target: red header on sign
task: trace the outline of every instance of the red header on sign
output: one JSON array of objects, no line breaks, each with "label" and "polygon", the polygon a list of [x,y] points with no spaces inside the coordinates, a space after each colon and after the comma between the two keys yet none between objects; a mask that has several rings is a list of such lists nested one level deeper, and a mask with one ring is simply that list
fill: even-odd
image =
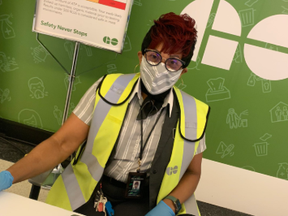
[{"label": "red header on sign", "polygon": [[105,5],[116,8],[120,9],[125,10],[126,4],[118,1],[112,0],[99,0],[99,3]]}]

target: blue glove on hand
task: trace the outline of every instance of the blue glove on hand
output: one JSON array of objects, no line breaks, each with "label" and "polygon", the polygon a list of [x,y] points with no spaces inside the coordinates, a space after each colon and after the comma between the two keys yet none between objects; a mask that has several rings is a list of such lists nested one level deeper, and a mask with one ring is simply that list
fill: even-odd
[{"label": "blue glove on hand", "polygon": [[0,172],[0,191],[7,189],[10,187],[11,187],[12,184],[14,179],[10,172],[8,171],[4,171]]},{"label": "blue glove on hand", "polygon": [[156,207],[155,207],[144,216],[160,216],[158,215],[165,216],[175,216],[175,214],[171,208],[163,201],[160,201]]}]

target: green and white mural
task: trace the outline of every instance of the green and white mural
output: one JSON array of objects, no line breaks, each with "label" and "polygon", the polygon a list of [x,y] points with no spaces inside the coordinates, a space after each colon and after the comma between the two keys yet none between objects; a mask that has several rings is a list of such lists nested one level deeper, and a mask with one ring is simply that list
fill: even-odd
[{"label": "green and white mural", "polygon": [[[287,145],[288,135],[285,131],[288,126],[288,100],[286,91],[288,84],[288,0],[282,0],[194,0],[134,0],[127,34],[122,54],[81,45],[77,65],[76,76],[72,91],[72,97],[69,109],[71,112],[87,89],[99,78],[107,73],[132,73],[140,69],[134,67],[138,64],[137,53],[140,49],[143,37],[155,20],[162,14],[172,11],[176,13],[187,13],[196,20],[198,33],[198,40],[195,52],[188,71],[177,84],[179,88],[210,105],[211,109],[206,138],[207,148],[204,154],[205,158],[215,161],[283,179],[288,181],[288,171]],[[57,130],[61,125],[74,49],[74,42],[43,35],[38,36],[40,40],[59,61],[65,69],[60,66],[53,58],[36,40],[36,34],[32,32],[32,24],[35,6],[35,1],[0,1],[0,19],[1,23],[0,44],[0,117],[53,132]]]}]

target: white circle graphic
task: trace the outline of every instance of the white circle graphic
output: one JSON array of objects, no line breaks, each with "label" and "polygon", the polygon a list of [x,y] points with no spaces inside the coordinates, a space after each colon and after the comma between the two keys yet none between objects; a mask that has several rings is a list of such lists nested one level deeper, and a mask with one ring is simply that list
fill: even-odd
[{"label": "white circle graphic", "polygon": [[[244,47],[244,55],[247,65],[253,73],[262,78],[269,80],[280,80],[288,78],[288,54],[251,45],[245,44]],[[261,21],[255,25],[248,35],[248,38],[288,48],[288,28],[286,27],[288,22],[288,15],[275,15],[267,18]]]}]

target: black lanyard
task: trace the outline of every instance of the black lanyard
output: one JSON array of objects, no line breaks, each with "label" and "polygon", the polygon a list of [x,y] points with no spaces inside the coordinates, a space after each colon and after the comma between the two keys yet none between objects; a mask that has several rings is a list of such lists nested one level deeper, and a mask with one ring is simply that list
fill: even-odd
[{"label": "black lanyard", "polygon": [[138,160],[139,168],[138,166],[137,172],[141,171],[140,170],[141,162],[143,155],[144,150],[151,135],[154,129],[160,118],[162,113],[164,110],[164,109],[163,107],[155,122],[150,132],[149,133],[147,138],[144,144],[144,147],[143,144],[143,121],[142,116],[143,108],[141,104],[140,110],[141,108],[140,112],[141,116],[141,139],[140,148],[140,152]]}]

